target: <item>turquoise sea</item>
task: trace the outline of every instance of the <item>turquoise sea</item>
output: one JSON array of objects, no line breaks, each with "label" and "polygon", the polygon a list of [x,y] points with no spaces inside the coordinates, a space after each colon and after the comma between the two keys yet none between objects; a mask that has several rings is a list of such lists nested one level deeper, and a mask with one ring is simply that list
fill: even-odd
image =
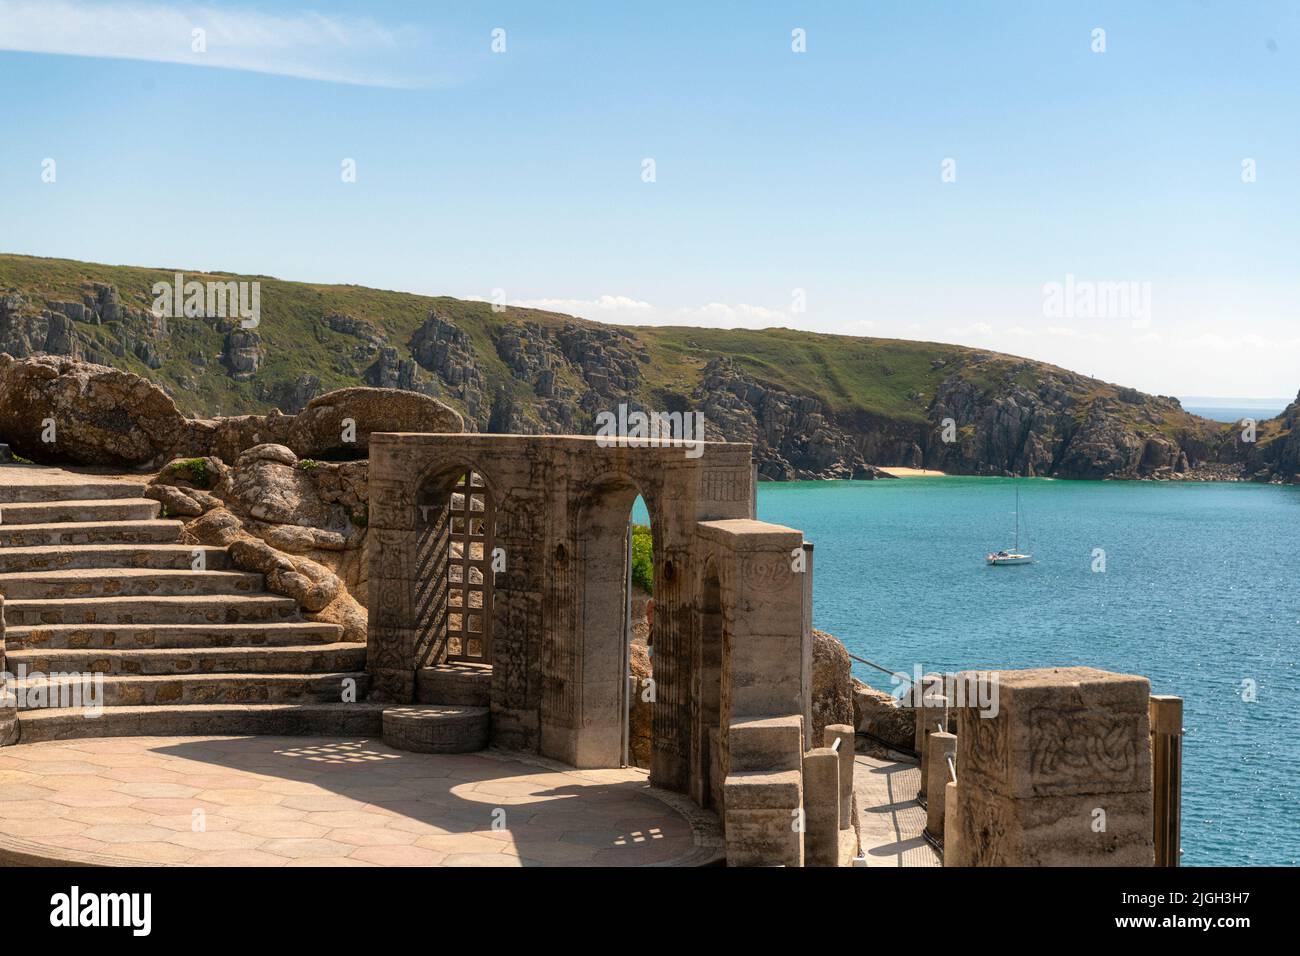
[{"label": "turquoise sea", "polygon": [[[802,529],[814,548],[814,625],[839,637],[852,652],[897,670],[1023,667],[1082,664],[1148,676],[1156,693],[1177,694],[1185,699],[1183,841],[1185,865],[1295,865],[1300,857],[1300,741],[1292,724],[1300,702],[1300,488],[1235,484],[1019,480],[1021,503],[1036,564],[1018,567],[988,567],[984,554],[1010,545],[1014,522],[1014,488],[1010,479],[940,477],[860,482],[763,483],[757,500],[760,519]],[[876,687],[891,689],[888,676],[856,664],[855,675]],[[1105,550],[1105,572],[1092,571],[1097,548]],[[1257,686],[1255,702],[1243,700],[1245,680]]]}]

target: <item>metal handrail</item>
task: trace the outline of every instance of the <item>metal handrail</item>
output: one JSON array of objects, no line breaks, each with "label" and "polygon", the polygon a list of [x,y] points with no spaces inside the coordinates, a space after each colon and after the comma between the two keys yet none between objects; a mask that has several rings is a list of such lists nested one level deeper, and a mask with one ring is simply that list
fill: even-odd
[{"label": "metal handrail", "polygon": [[909,684],[913,683],[912,677],[902,672],[897,672],[864,658],[858,656],[850,652],[846,652],[851,659],[867,665],[892,676],[906,680]]}]

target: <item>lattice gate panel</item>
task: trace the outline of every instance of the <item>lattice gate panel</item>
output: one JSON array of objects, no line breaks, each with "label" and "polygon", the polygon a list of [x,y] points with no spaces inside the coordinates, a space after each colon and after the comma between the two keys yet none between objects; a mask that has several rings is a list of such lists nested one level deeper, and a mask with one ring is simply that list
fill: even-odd
[{"label": "lattice gate panel", "polygon": [[491,624],[492,582],[491,566],[495,520],[494,508],[481,476],[472,471],[461,477],[452,490],[448,510],[449,526],[446,589],[447,598],[446,631],[447,661],[490,663],[492,654]]}]

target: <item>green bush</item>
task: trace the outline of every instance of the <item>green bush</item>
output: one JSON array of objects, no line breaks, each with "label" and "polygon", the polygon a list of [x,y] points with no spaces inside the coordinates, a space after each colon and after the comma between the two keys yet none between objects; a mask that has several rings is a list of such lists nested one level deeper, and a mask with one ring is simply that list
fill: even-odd
[{"label": "green bush", "polygon": [[180,473],[195,486],[201,488],[208,488],[210,484],[210,477],[205,460],[201,458],[194,458],[176,462],[175,470]]},{"label": "green bush", "polygon": [[651,529],[647,526],[634,523],[632,533],[632,582],[647,593],[653,593],[653,542]]}]

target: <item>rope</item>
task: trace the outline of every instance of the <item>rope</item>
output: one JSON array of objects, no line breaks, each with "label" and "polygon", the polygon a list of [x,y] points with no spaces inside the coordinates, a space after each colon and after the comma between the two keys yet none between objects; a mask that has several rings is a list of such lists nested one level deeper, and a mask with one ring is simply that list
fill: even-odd
[{"label": "rope", "polygon": [[911,677],[903,672],[896,672],[874,662],[856,655],[848,651],[848,655],[851,659],[867,665],[892,676],[897,677],[912,683]]}]

